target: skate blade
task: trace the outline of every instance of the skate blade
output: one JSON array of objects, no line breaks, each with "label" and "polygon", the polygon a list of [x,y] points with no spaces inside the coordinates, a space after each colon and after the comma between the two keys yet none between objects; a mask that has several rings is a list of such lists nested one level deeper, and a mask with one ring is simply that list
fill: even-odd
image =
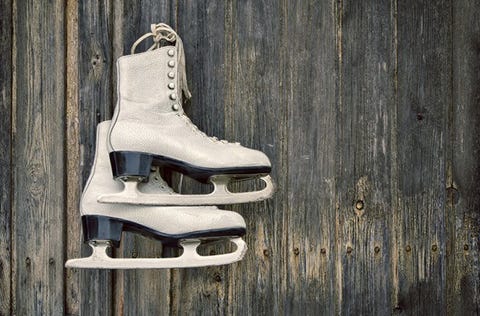
[{"label": "skate blade", "polygon": [[200,244],[200,240],[187,240],[179,243],[183,248],[183,253],[180,257],[170,258],[112,258],[107,254],[108,244],[90,245],[94,251],[90,257],[77,259],[71,259],[66,262],[65,267],[70,268],[105,269],[148,269],[171,268],[186,268],[212,266],[224,265],[240,261],[245,255],[247,248],[246,244],[240,237],[230,239],[237,247],[235,252],[224,254],[208,256],[202,256],[197,253],[196,249]]},{"label": "skate blade", "polygon": [[186,206],[193,205],[219,205],[236,204],[261,201],[270,198],[273,194],[275,188],[270,176],[259,177],[266,184],[265,188],[258,191],[233,193],[228,190],[228,186],[231,176],[215,176],[210,179],[214,186],[213,192],[206,194],[180,194],[176,193],[164,194],[155,194],[143,193],[137,189],[137,182],[133,181],[124,182],[125,190],[120,193],[101,195],[98,198],[98,202],[102,203],[115,204],[154,205],[182,205]]}]

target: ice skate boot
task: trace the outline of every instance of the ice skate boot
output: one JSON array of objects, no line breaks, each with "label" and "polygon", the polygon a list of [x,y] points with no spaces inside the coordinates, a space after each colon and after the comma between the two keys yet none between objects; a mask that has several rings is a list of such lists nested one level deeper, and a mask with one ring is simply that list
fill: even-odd
[{"label": "ice skate boot", "polygon": [[[271,165],[267,156],[262,152],[244,147],[237,143],[232,143],[208,136],[197,128],[185,114],[182,108],[182,95],[190,96],[186,81],[183,45],[179,36],[168,26],[164,24],[152,25],[152,32],[144,35],[132,46],[132,55],[124,56],[117,60],[118,82],[118,100],[109,133],[110,160],[114,177],[124,182],[126,188],[120,193],[99,196],[99,201],[105,203],[123,203],[153,205],[208,205],[242,203],[263,200],[270,197],[273,192],[273,185],[270,177]],[[137,190],[137,183],[148,178],[152,166],[159,166],[174,170],[202,182],[212,182],[214,186],[213,192],[205,195],[158,194],[143,194]],[[233,193],[226,188],[231,179],[261,178],[267,186],[257,191]],[[152,35],[154,39],[154,45],[146,52],[134,54],[135,46],[141,41]],[[160,47],[160,42],[166,42],[172,45]]]},{"label": "ice skate boot", "polygon": [[[86,258],[68,260],[65,267],[113,269],[174,268],[207,266],[228,264],[242,259],[246,251],[246,245],[241,238],[245,233],[246,228],[244,220],[240,215],[234,212],[221,210],[212,206],[180,207],[141,206],[97,203],[97,196],[101,193],[115,193],[121,191],[123,185],[119,182],[112,179],[111,170],[106,142],[110,121],[98,124],[97,133],[97,141],[95,158],[91,173],[81,198],[80,208],[84,235],[84,239],[93,249],[92,255]],[[183,253],[180,257],[168,258],[111,258],[106,251],[109,246],[119,247],[123,231],[138,233],[159,240],[164,244],[183,247]],[[223,240],[230,241],[236,244],[236,250],[230,253],[207,256],[201,256],[196,251],[197,246],[204,241]],[[163,183],[154,183],[160,179],[154,175],[151,182],[143,184],[139,189],[145,192],[158,192],[172,190]]]}]

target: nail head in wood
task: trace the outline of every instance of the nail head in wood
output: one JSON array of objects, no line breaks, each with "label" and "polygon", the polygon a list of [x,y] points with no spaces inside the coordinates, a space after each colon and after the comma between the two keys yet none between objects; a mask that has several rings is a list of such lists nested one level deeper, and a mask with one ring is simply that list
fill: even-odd
[{"label": "nail head in wood", "polygon": [[364,206],[364,202],[362,200],[358,200],[355,204],[355,208],[358,210],[363,210]]}]

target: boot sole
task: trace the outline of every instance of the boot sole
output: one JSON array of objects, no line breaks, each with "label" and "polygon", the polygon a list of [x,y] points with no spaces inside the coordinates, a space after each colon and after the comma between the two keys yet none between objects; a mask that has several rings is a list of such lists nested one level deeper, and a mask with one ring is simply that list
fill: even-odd
[{"label": "boot sole", "polygon": [[245,235],[246,229],[241,227],[224,229],[220,229],[202,230],[178,234],[167,234],[150,228],[131,221],[106,216],[94,215],[85,215],[81,217],[84,235],[84,242],[103,240],[101,241],[110,241],[114,247],[119,247],[123,231],[131,232],[139,234],[149,238],[160,240],[162,245],[173,246],[177,247],[181,240],[195,239],[204,240],[211,240],[232,237],[240,237]]},{"label": "boot sole", "polygon": [[134,178],[143,180],[148,178],[152,165],[155,166],[165,167],[185,174],[192,178],[207,184],[209,178],[216,175],[233,175],[231,176],[238,179],[245,178],[249,178],[253,175],[268,175],[271,171],[271,166],[265,166],[240,167],[226,168],[208,168],[192,165],[178,160],[163,156],[139,152],[118,151],[109,153],[113,177],[127,179]]}]

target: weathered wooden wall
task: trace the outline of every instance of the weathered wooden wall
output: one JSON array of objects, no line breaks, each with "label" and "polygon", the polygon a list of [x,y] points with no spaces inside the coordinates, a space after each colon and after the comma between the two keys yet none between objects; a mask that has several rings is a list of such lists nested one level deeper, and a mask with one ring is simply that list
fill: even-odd
[{"label": "weathered wooden wall", "polygon": [[[263,315],[399,314],[412,315],[480,315],[480,7],[478,0],[367,1],[349,0],[321,1],[167,1],[58,1],[8,0],[0,2],[0,250],[0,315],[118,315],[210,314]],[[206,133],[264,150],[271,159],[278,193],[269,201],[229,207],[246,217],[248,252],[243,262],[224,267],[139,271],[83,271],[63,269],[64,260],[90,252],[81,242],[78,201],[93,159],[96,123],[111,117],[116,97],[115,58],[128,53],[132,43],[156,22],[165,22],[177,29],[185,44],[188,82],[194,97],[185,108],[193,121]],[[162,250],[161,244],[140,237],[126,236],[116,256],[158,256]]]}]

